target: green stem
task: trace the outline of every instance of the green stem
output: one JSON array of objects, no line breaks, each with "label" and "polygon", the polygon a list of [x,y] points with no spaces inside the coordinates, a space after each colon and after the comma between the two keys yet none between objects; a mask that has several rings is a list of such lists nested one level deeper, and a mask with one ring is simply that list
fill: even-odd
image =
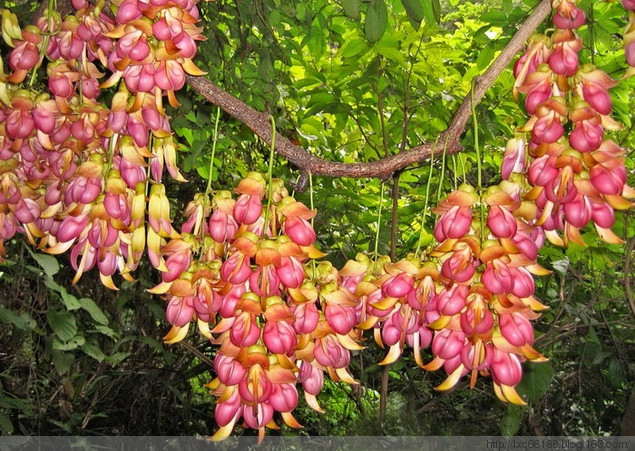
[{"label": "green stem", "polygon": [[454,170],[453,171],[454,186],[454,190],[457,190],[458,187],[457,182],[458,177],[457,176],[457,165],[456,158],[454,154],[452,154],[451,157]]},{"label": "green stem", "polygon": [[441,175],[438,187],[437,194],[437,203],[439,202],[441,195],[445,173],[446,159],[447,149],[448,139],[450,139],[446,137],[444,144],[442,156]]},{"label": "green stem", "polygon": [[375,241],[373,254],[375,259],[375,264],[379,255],[378,250],[379,237],[380,233],[381,225],[381,217],[383,204],[384,192],[384,182],[382,181],[380,189],[380,200],[379,204],[377,221]]},{"label": "green stem", "polygon": [[[313,187],[312,174],[313,173],[309,172],[309,193],[310,209],[313,210],[314,208],[314,196]],[[316,260],[312,258],[312,263],[313,277],[314,279],[317,275],[317,267]],[[315,217],[312,217],[310,221],[311,227],[315,228],[314,227],[314,221]]]},{"label": "green stem", "polygon": [[208,197],[211,192],[211,186],[213,175],[214,164],[215,154],[217,146],[217,140],[218,136],[219,122],[221,109],[217,108],[214,127],[213,137],[213,141],[211,157],[209,166],[208,175],[207,185],[205,195],[205,203]]},{"label": "green stem", "polygon": [[269,160],[267,179],[268,189],[267,207],[265,213],[265,221],[263,229],[263,234],[266,233],[267,228],[269,223],[273,188],[272,184],[273,170],[273,165],[275,148],[276,136],[276,130],[275,119],[270,115],[270,121],[272,129]]},{"label": "green stem", "polygon": [[[479,199],[482,193],[482,166],[481,155],[478,137],[478,124],[475,106],[473,101],[474,95],[474,83],[472,83],[471,90],[471,111],[474,128],[474,144],[476,153],[478,177],[477,181],[478,187]],[[483,203],[479,201],[480,217],[481,240],[484,240],[484,233],[485,215]]]},{"label": "green stem", "polygon": [[436,148],[438,141],[438,136],[431,153],[430,162],[430,169],[428,178],[426,186],[426,191],[423,212],[423,216],[421,222],[420,230],[420,234],[415,252],[415,257],[418,257],[421,247],[421,235],[425,228],[425,221],[427,216],[430,191],[433,170],[434,158],[434,152]]},{"label": "green stem", "polygon": [[477,161],[478,179],[478,185],[479,191],[482,187],[482,166],[480,149],[478,137],[478,125],[475,107],[473,100],[474,96],[474,83],[472,83],[471,90],[471,111],[473,120],[474,130],[474,143],[476,154]]}]

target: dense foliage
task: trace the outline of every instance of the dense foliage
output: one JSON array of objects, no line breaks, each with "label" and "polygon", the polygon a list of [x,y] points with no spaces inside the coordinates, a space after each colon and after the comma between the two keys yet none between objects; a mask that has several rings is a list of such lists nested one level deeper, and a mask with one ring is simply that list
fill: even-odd
[{"label": "dense foliage", "polygon": [[[1,81],[0,241],[7,257],[2,264],[0,321],[4,322],[0,427],[6,433],[207,434],[218,424],[217,438],[239,432],[238,423],[259,430],[305,426],[299,433],[330,434],[617,433],[632,379],[632,256],[635,245],[628,174],[632,167],[632,68],[635,51],[633,3],[555,1],[553,16],[529,42],[523,55],[492,84],[480,104],[474,93],[483,73],[504,50],[536,2],[468,3],[408,0],[207,3],[125,0],[96,6],[77,0],[70,5],[51,2],[33,14],[33,26],[19,25],[13,3],[1,12],[6,67]],[[429,156],[372,179],[318,177],[298,160],[276,157],[282,142],[333,162],[352,163],[386,159],[431,142]],[[226,116],[185,87],[202,73],[228,93],[269,114],[273,122],[242,117],[222,103]],[[452,113],[472,99],[472,122],[458,145],[443,131],[457,119]],[[300,168],[299,186],[309,182],[308,194],[288,191]],[[166,319],[173,327],[164,340],[175,348],[159,343]],[[273,138],[263,144],[244,125]],[[202,337],[187,334],[194,320]],[[40,253],[14,237],[24,236]],[[68,252],[71,260],[49,256]],[[464,384],[475,390],[450,390]]]}]

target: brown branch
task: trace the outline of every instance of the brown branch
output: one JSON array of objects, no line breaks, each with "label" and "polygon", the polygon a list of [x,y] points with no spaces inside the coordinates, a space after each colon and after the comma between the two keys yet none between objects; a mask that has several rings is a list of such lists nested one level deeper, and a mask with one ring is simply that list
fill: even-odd
[{"label": "brown branch", "polygon": [[[379,178],[387,181],[394,172],[427,159],[434,153],[438,153],[442,145],[447,142],[446,154],[459,153],[462,149],[460,139],[471,113],[471,102],[477,105],[500,74],[522,48],[527,40],[535,30],[546,18],[551,10],[551,0],[541,0],[533,12],[518,29],[518,31],[486,71],[475,79],[473,99],[470,93],[466,96],[452,118],[448,127],[434,143],[427,143],[371,162],[359,163],[345,163],[329,161],[311,154],[303,148],[295,145],[287,139],[279,135],[276,138],[275,151],[301,170],[302,174],[312,173],[316,175],[352,177],[357,178]],[[193,90],[231,116],[243,123],[267,144],[271,144],[271,129],[268,114],[259,112],[205,78],[187,75],[186,80]],[[70,4],[70,0],[58,0],[58,9],[64,9]]]},{"label": "brown branch", "polygon": [[[523,48],[524,44],[534,31],[546,18],[551,10],[551,0],[542,0],[533,12],[519,28],[516,34],[484,73],[475,79],[474,97],[467,95],[453,116],[448,128],[440,135],[437,143],[427,143],[372,162],[358,163],[345,163],[329,161],[311,154],[305,149],[295,145],[282,136],[277,135],[275,150],[304,173],[309,172],[316,175],[353,177],[358,178],[366,177],[387,180],[395,171],[428,159],[433,152],[438,153],[441,145],[447,141],[447,153],[451,154],[463,151],[460,140],[470,115],[471,102],[478,104],[486,92],[517,53]],[[220,88],[212,82],[203,77],[187,76],[187,82],[193,89],[211,103],[218,106],[228,114],[243,123],[268,144],[271,142],[271,129],[267,114],[259,112]]]}]

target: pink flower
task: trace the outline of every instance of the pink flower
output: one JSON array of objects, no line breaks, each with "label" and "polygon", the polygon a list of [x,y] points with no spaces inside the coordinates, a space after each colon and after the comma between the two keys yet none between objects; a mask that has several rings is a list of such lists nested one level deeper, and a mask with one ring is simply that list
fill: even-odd
[{"label": "pink flower", "polygon": [[515,354],[512,354],[493,348],[493,356],[490,368],[493,380],[497,383],[508,386],[515,386],[522,380],[522,367],[518,358]]},{"label": "pink flower", "polygon": [[221,383],[228,386],[237,385],[243,378],[246,373],[245,369],[241,363],[237,361],[232,357],[218,352],[214,360],[214,370]]},{"label": "pink flower", "polygon": [[263,331],[263,340],[268,350],[272,353],[290,355],[296,347],[297,342],[296,333],[292,325],[285,321],[267,321]]},{"label": "pink flower", "polygon": [[442,242],[447,238],[457,239],[466,235],[471,227],[472,221],[472,215],[470,207],[454,205],[438,219],[434,229],[434,234],[437,241]]},{"label": "pink flower", "polygon": [[465,334],[461,331],[455,331],[447,329],[443,329],[443,330],[436,332],[432,341],[431,349],[434,355],[446,360],[451,359],[459,355],[465,344]]},{"label": "pink flower", "polygon": [[504,313],[499,315],[499,324],[502,335],[509,343],[515,346],[523,346],[527,344],[531,345],[534,340],[534,334],[532,325],[526,317],[519,313]]},{"label": "pink flower", "polygon": [[315,243],[316,237],[316,233],[308,220],[297,216],[289,216],[285,218],[284,228],[284,232],[296,243],[301,246],[309,246]]},{"label": "pink flower", "polygon": [[169,323],[175,325],[173,326],[181,327],[185,326],[190,320],[191,322],[194,312],[192,296],[183,298],[176,296],[172,296],[166,309],[166,317]]}]

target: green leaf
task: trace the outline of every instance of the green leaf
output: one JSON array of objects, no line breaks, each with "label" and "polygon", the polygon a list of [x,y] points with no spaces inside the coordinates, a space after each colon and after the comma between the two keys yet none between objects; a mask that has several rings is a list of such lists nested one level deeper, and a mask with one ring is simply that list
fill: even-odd
[{"label": "green leaf", "polygon": [[52,348],[58,351],[71,351],[76,349],[81,346],[85,344],[85,337],[82,335],[75,335],[68,340],[63,342],[56,338],[53,339]]},{"label": "green leaf", "polygon": [[489,44],[482,49],[477,58],[476,63],[479,70],[483,70],[493,61],[495,52],[493,45]]},{"label": "green leaf", "polygon": [[47,288],[60,294],[67,310],[71,311],[78,310],[81,306],[79,302],[75,296],[71,294],[62,286],[57,283],[52,279],[47,279],[43,282]]},{"label": "green leaf", "polygon": [[24,330],[31,330],[35,328],[37,324],[33,318],[31,318],[29,314],[25,312],[18,314],[0,305],[0,321],[8,323],[12,323],[17,329]]},{"label": "green leaf", "polygon": [[11,434],[14,432],[14,428],[13,424],[8,416],[2,413],[0,413],[0,431],[1,431],[5,434]]},{"label": "green leaf", "polygon": [[53,331],[62,341],[66,342],[76,335],[77,331],[77,327],[75,317],[67,311],[61,311],[49,310],[47,313],[47,317],[49,324],[53,330]]},{"label": "green leaf", "polygon": [[549,362],[535,363],[526,363],[523,367],[523,376],[522,381],[518,384],[517,389],[518,392],[534,404],[538,403],[547,391],[551,383],[554,373],[552,364]]},{"label": "green leaf", "polygon": [[59,374],[62,375],[68,372],[75,359],[75,358],[73,353],[57,351],[53,351],[52,356],[54,365]]},{"label": "green leaf", "polygon": [[356,20],[359,19],[359,6],[360,0],[342,0],[342,6],[345,14],[352,19]]},{"label": "green leaf", "polygon": [[106,356],[95,341],[91,340],[82,345],[82,350],[88,355],[96,360],[101,363]]},{"label": "green leaf", "polygon": [[439,0],[423,0],[423,9],[424,9],[423,13],[427,24],[440,23],[440,14],[441,10],[440,7]]},{"label": "green leaf", "polygon": [[363,38],[358,38],[346,42],[343,47],[340,55],[344,58],[356,56],[365,54],[370,48],[367,43]]},{"label": "green leaf", "polygon": [[429,0],[401,0],[402,3],[410,20],[418,24],[425,18],[425,11],[424,2]]},{"label": "green leaf", "polygon": [[87,311],[94,320],[98,323],[102,325],[108,325],[108,319],[101,309],[97,305],[94,301],[88,298],[81,298],[79,301],[81,308]]},{"label": "green leaf", "polygon": [[374,43],[380,40],[386,31],[387,23],[387,8],[384,0],[372,0],[368,8],[365,25],[365,35],[369,42]]},{"label": "green leaf", "polygon": [[608,367],[607,378],[608,383],[614,388],[618,388],[622,386],[626,381],[625,374],[622,365],[620,361],[617,357],[611,357]]},{"label": "green leaf", "polygon": [[499,429],[502,436],[507,436],[507,437],[516,435],[516,434],[520,428],[521,421],[524,414],[526,408],[522,406],[513,405],[509,405],[505,414],[501,419],[499,425]]},{"label": "green leaf", "polygon": [[37,262],[44,271],[44,272],[48,278],[52,278],[56,274],[59,272],[59,265],[57,261],[53,256],[45,254],[34,253],[28,247],[26,248],[29,253]]}]

